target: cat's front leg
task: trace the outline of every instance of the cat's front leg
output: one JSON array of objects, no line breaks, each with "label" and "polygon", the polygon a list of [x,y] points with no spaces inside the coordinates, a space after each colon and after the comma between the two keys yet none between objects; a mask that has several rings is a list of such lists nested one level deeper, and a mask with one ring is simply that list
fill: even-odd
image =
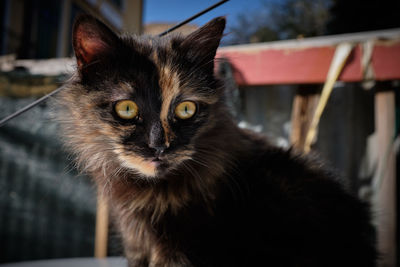
[{"label": "cat's front leg", "polygon": [[165,249],[162,247],[156,247],[152,250],[149,267],[193,267],[193,265],[186,256],[185,254],[179,251],[169,250],[171,249]]},{"label": "cat's front leg", "polygon": [[144,258],[136,258],[134,259],[128,259],[128,267],[148,267],[149,265],[148,260]]},{"label": "cat's front leg", "polygon": [[193,267],[193,265],[188,259],[182,252],[176,251],[169,249],[165,249],[161,246],[156,246],[151,250],[150,255],[144,251],[137,249],[130,249],[125,251],[125,255],[128,261],[128,267]]},{"label": "cat's front leg", "polygon": [[193,266],[188,259],[184,256],[180,256],[178,257],[174,256],[170,258],[168,257],[163,258],[151,259],[149,263],[149,260],[145,257],[135,257],[131,256],[131,257],[127,256],[128,262],[128,267],[193,267]]},{"label": "cat's front leg", "polygon": [[183,258],[179,259],[173,259],[165,260],[158,262],[150,262],[149,267],[194,267],[186,258]]},{"label": "cat's front leg", "polygon": [[127,259],[128,263],[128,267],[148,267],[149,265],[149,263],[148,256],[143,254],[138,251],[136,253],[133,251],[129,251],[131,252],[125,252],[125,255]]}]

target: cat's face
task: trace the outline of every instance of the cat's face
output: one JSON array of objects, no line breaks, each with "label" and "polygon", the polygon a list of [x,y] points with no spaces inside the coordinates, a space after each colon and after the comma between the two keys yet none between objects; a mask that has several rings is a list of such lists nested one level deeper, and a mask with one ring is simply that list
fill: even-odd
[{"label": "cat's face", "polygon": [[198,148],[197,142],[217,120],[215,112],[222,103],[220,99],[221,92],[219,84],[213,76],[214,58],[225,24],[225,18],[217,18],[185,38],[180,36],[144,38],[118,37],[102,23],[89,16],[84,16],[79,18],[75,24],[73,34],[73,43],[78,65],[79,79],[66,97],[70,116],[76,130],[76,135],[80,135],[82,146],[90,146],[93,151],[93,157],[99,157],[102,150],[115,158],[122,166],[147,177],[161,177],[166,173],[176,169],[186,161],[190,161]]}]

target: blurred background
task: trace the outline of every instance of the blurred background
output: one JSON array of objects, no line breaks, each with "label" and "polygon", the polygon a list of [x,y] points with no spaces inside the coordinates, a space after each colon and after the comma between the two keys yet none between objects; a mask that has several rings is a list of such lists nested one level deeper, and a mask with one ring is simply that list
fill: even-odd
[{"label": "blurred background", "polygon": [[[398,197],[399,136],[400,38],[400,1],[344,0],[232,0],[179,29],[182,34],[188,34],[216,16],[227,16],[228,22],[225,36],[217,53],[216,72],[226,83],[228,100],[239,126],[252,129],[265,135],[276,145],[312,153],[322,159],[344,179],[349,190],[372,205],[376,216],[375,223],[380,247],[384,254],[382,266],[395,266],[398,260],[397,245],[399,240]],[[52,121],[49,105],[45,102],[8,123],[0,129],[0,263],[52,258],[93,257],[95,241],[96,190],[85,176],[77,173],[70,158],[63,150],[57,134],[58,125]],[[211,0],[199,1],[170,0],[0,0],[0,119],[59,87],[74,72],[75,64],[71,42],[71,32],[74,19],[79,13],[92,13],[117,32],[127,32],[137,34],[157,34],[216,2]],[[110,223],[108,237],[107,256],[123,255],[118,235]],[[332,78],[328,83],[327,76]]]}]

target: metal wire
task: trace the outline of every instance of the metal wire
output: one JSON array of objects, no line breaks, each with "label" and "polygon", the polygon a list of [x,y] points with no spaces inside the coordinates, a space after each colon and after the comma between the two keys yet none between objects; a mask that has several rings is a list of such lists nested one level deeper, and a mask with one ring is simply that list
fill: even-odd
[{"label": "metal wire", "polygon": [[200,12],[185,20],[178,24],[163,32],[158,35],[161,37],[171,32],[184,25],[202,15],[219,6],[230,0],[223,0],[211,6]]},{"label": "metal wire", "polygon": [[[29,104],[23,108],[20,109],[14,113],[0,120],[0,127],[1,127],[11,120],[32,108],[36,106],[47,99],[51,96],[54,95],[63,89],[65,86],[63,85],[50,93],[44,96]],[[159,34],[158,36],[161,37],[173,31],[186,24],[202,15],[219,6],[230,0],[223,0],[201,11],[178,24]]]},{"label": "metal wire", "polygon": [[24,107],[20,109],[14,113],[4,118],[0,121],[0,128],[10,120],[18,116],[32,108],[39,104],[51,96],[57,93],[62,90],[65,86],[64,85],[58,88],[46,95],[38,99]]}]

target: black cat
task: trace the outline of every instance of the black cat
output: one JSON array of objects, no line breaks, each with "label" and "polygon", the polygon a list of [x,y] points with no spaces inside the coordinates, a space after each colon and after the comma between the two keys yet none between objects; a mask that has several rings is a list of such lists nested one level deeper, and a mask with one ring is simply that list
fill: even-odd
[{"label": "black cat", "polygon": [[121,231],[129,266],[225,266],[368,267],[375,266],[377,255],[368,207],[345,191],[332,174],[294,153],[271,146],[260,136],[238,128],[231,118],[223,100],[224,86],[214,75],[214,59],[225,25],[225,18],[216,18],[186,37],[171,34],[165,37],[119,37],[99,21],[89,16],[82,16],[76,21],[73,31],[73,43],[78,65],[77,75],[59,97],[60,112],[58,116],[63,126],[66,143],[75,154],[79,165],[91,175],[108,200]]}]

